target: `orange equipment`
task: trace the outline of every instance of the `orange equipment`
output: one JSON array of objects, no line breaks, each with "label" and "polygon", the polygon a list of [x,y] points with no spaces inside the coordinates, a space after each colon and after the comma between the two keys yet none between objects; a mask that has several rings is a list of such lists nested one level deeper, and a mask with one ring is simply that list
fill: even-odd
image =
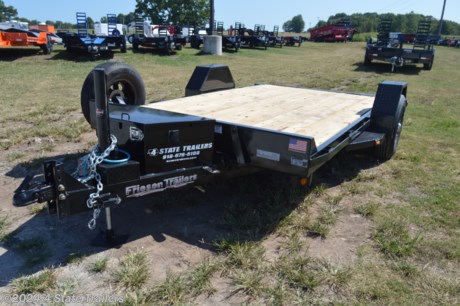
[{"label": "orange equipment", "polygon": [[32,25],[28,27],[30,28],[28,29],[33,30],[39,30],[48,32],[53,33],[55,33],[55,27],[51,25]]},{"label": "orange equipment", "polygon": [[48,54],[52,52],[52,45],[50,37],[48,36],[46,32],[35,33],[29,31],[12,28],[0,30],[0,47],[17,47],[34,46],[38,46],[42,49],[44,54]]}]

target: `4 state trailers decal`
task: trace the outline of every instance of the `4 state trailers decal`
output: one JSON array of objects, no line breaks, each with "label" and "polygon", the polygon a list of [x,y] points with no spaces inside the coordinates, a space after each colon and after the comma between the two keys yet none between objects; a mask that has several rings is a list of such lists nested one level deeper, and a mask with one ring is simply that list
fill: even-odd
[{"label": "4 state trailers decal", "polygon": [[208,150],[213,148],[213,143],[212,142],[199,144],[176,146],[174,147],[160,148],[152,148],[147,151],[147,155],[151,157],[159,157],[167,163],[177,162],[197,159],[203,150]]}]

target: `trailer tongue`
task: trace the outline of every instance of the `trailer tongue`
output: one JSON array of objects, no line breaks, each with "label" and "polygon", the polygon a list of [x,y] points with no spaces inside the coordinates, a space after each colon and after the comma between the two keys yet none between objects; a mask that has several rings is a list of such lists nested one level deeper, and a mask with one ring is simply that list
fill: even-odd
[{"label": "trailer tongue", "polygon": [[[219,173],[236,169],[268,169],[303,178],[302,183],[308,184],[316,170],[342,150],[370,148],[376,157],[385,160],[391,158],[397,148],[406,106],[407,83],[398,82],[381,82],[375,96],[266,85],[260,85],[236,89],[228,67],[220,65],[198,66],[186,88],[187,97],[141,106],[137,98],[143,97],[143,84],[132,67],[125,64],[111,62],[99,65],[84,83],[83,93],[94,93],[82,95],[82,108],[85,116],[97,130],[99,144],[92,152],[81,159],[77,171],[72,174],[65,172],[62,162],[48,161],[43,164],[44,176],[27,177],[15,192],[13,202],[14,206],[24,206],[38,202],[48,202],[48,211],[62,217],[93,209],[93,217],[87,225],[93,229],[101,210],[106,209],[108,237],[113,235],[109,208],[131,199],[147,197],[166,190],[191,186],[211,180]],[[122,88],[112,85],[124,81]]]}]

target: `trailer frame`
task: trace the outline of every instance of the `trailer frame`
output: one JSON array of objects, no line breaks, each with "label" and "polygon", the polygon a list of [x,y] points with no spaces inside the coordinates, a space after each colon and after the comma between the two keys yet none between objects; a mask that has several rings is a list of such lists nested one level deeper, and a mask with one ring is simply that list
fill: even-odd
[{"label": "trailer frame", "polygon": [[77,34],[71,33],[62,36],[62,40],[67,52],[82,51],[90,54],[92,60],[96,59],[102,54],[100,53],[109,52],[118,49],[123,53],[127,53],[127,46],[126,37],[116,29],[117,18],[115,14],[107,14],[107,26],[109,35],[91,35],[88,31],[88,25],[86,17],[86,13],[80,12],[76,12],[77,24]]},{"label": "trailer frame", "polygon": [[224,35],[224,23],[222,22],[217,22],[216,31],[217,35],[221,36],[222,38],[222,48],[225,50],[233,49],[237,53],[241,46],[241,38],[238,34],[237,36],[237,31],[234,31],[228,35]]},{"label": "trailer frame", "polygon": [[141,18],[137,18],[135,22],[135,34],[129,35],[127,40],[132,44],[132,48],[134,52],[138,51],[139,47],[143,47],[148,48],[165,51],[169,55],[174,54],[177,50],[181,50],[186,43],[186,38],[180,33],[176,33],[176,27],[168,25],[158,25],[158,36],[147,36],[144,30],[144,20]]},{"label": "trailer frame", "polygon": [[265,26],[256,24],[253,30],[245,28],[244,24],[237,22],[235,24],[235,30],[237,34],[241,40],[240,47],[248,47],[252,49],[258,48],[259,49],[267,50],[269,45],[269,41],[268,37],[264,34]]},{"label": "trailer frame", "polygon": [[377,41],[373,43],[372,39],[368,39],[364,59],[364,65],[369,67],[374,60],[386,62],[391,64],[391,71],[394,72],[396,67],[402,67],[407,64],[415,64],[422,63],[424,70],[431,70],[434,62],[435,54],[435,49],[431,40],[429,33],[431,23],[431,19],[426,19],[419,22],[418,28],[411,48],[406,48],[404,45],[406,42],[403,34],[400,34],[395,37],[390,37],[391,20],[381,20],[378,27],[378,34]]},{"label": "trailer frame", "polygon": [[40,47],[44,54],[50,54],[53,49],[53,45],[50,36],[45,32],[41,32],[37,33],[32,31],[14,28],[9,28],[0,30],[0,47],[25,47],[36,46]]},{"label": "trailer frame", "polygon": [[[405,109],[407,105],[407,83],[390,81],[380,82],[376,95],[349,93],[265,85],[242,88],[236,88],[229,68],[224,65],[204,65],[196,68],[186,87],[186,97],[143,106],[138,100],[119,92],[113,85],[124,80],[122,73],[129,77],[123,89],[131,91],[136,88],[126,88],[138,81],[135,69],[123,63],[110,62],[99,65],[86,78],[82,92],[93,92],[93,98],[86,96],[82,100],[83,111],[97,133],[99,143],[92,152],[81,159],[77,171],[71,174],[65,171],[63,162],[46,160],[43,165],[43,175],[28,175],[14,193],[13,202],[14,206],[25,206],[38,202],[47,202],[48,212],[57,214],[59,218],[89,210],[93,210],[93,216],[88,225],[92,230],[96,225],[96,220],[103,208],[106,212],[107,240],[114,240],[110,209],[124,201],[151,196],[163,191],[192,186],[213,180],[221,173],[236,170],[266,169],[283,173],[302,179],[303,185],[310,185],[315,171],[343,150],[371,149],[376,157],[383,160],[390,159],[396,151],[402,128]],[[271,92],[260,96],[266,90],[279,93],[280,98],[293,89],[294,96],[283,103],[292,103],[291,99],[299,98],[308,110],[308,99],[315,104],[335,98],[352,100],[341,106],[354,105],[348,112],[352,114],[342,125],[336,126],[326,137],[317,137],[323,129],[317,127],[315,136],[267,128],[259,124],[247,125],[245,119],[229,121],[220,118],[217,112],[215,118],[200,115],[200,104],[195,101],[202,101],[202,110],[209,110],[206,103],[222,97],[221,105],[233,105],[241,92],[252,93],[258,102],[268,98],[274,100]],[[258,116],[258,109],[251,111],[251,106],[241,110],[250,118],[252,114]],[[184,112],[175,112],[175,108],[182,109],[187,103],[191,107]],[[300,110],[291,109],[302,117],[309,116]],[[115,103],[124,98],[123,104]],[[199,113],[191,114],[193,108]],[[241,101],[241,105],[247,105],[246,101]]]}]

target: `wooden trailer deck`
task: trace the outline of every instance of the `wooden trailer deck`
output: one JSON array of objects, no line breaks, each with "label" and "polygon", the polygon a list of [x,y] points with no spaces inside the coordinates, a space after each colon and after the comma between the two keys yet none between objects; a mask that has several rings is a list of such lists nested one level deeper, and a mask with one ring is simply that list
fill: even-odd
[{"label": "wooden trailer deck", "polygon": [[211,118],[221,122],[231,123],[296,134],[314,137],[317,147],[322,144],[357,120],[372,108],[375,97],[362,95],[332,92],[308,89],[269,85],[253,86],[209,93],[149,104],[142,107],[145,107]]}]

